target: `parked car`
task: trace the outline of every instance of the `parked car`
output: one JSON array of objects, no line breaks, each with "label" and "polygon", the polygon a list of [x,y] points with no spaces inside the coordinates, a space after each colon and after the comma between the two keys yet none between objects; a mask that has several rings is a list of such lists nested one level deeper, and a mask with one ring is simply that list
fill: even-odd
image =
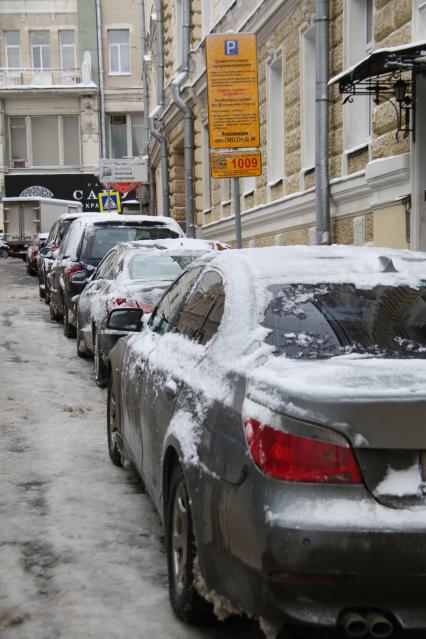
[{"label": "parked car", "polygon": [[5,239],[5,236],[3,232],[0,232],[0,258],[7,258],[9,253],[9,247]]},{"label": "parked car", "polygon": [[112,247],[121,242],[142,239],[180,238],[184,235],[177,222],[171,218],[163,217],[109,214],[94,215],[88,214],[77,218],[70,226],[66,236],[60,247],[56,258],[49,274],[50,300],[50,315],[53,320],[63,319],[64,327],[64,335],[68,337],[75,337],[76,329],[76,320],[72,298],[83,290],[88,277],[92,274],[104,256]]},{"label": "parked car", "polygon": [[62,215],[52,226],[44,246],[39,252],[37,259],[37,270],[39,282],[39,292],[40,298],[45,300],[46,304],[50,304],[50,293],[48,275],[55,258],[58,249],[71,223],[83,214],[76,212]]},{"label": "parked car", "polygon": [[342,626],[349,636],[390,636],[395,629],[425,629],[426,519],[426,291],[425,282],[426,254],[395,250],[336,246],[332,247],[280,247],[227,251],[191,264],[164,294],[141,333],[120,339],[110,353],[107,430],[110,459],[119,466],[125,456],[134,463],[164,523],[171,604],[179,619],[196,622],[206,614],[206,602],[228,602],[229,608],[277,623],[313,624],[327,628]]},{"label": "parked car", "polygon": [[45,244],[49,233],[37,233],[34,238],[27,250],[26,257],[26,269],[28,274],[33,275],[37,275],[37,271],[38,257],[39,251]]},{"label": "parked car", "polygon": [[119,338],[131,331],[140,331],[142,316],[151,312],[164,291],[188,264],[210,251],[215,244],[201,240],[183,238],[154,241],[136,241],[117,245],[107,253],[82,293],[78,298],[76,316],[77,314],[77,354],[81,357],[93,354],[95,363],[95,380],[100,387],[106,386],[107,381],[109,352]]}]

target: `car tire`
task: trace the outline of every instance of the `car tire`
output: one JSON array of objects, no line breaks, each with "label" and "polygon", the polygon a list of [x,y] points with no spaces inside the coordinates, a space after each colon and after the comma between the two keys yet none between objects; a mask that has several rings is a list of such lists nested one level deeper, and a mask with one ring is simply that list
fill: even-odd
[{"label": "car tire", "polygon": [[87,348],[81,335],[78,318],[78,313],[77,316],[76,339],[76,346],[77,356],[81,358],[86,359],[90,356],[89,355],[87,351]]},{"label": "car tire", "polygon": [[41,288],[41,284],[39,282],[39,295],[40,299],[45,300],[45,290]]},{"label": "car tire", "polygon": [[196,546],[194,534],[191,507],[183,471],[180,465],[176,465],[171,476],[165,512],[166,545],[168,572],[169,594],[170,601],[173,611],[180,620],[189,623],[198,624],[213,620],[212,606],[200,596],[195,587],[193,569],[194,560],[196,556]]},{"label": "car tire", "polygon": [[123,465],[123,459],[114,436],[115,431],[117,431],[117,405],[112,382],[112,375],[109,375],[108,384],[107,409],[107,436],[109,456],[113,464],[119,467]]},{"label": "car tire", "polygon": [[108,381],[108,369],[101,355],[101,352],[99,338],[97,330],[94,335],[94,364],[95,372],[94,370],[95,381],[97,385],[101,388],[106,388]]},{"label": "car tire", "polygon": [[67,304],[65,300],[63,300],[63,332],[65,337],[70,338],[75,338],[76,336],[76,331],[75,327],[70,324],[69,321],[69,315],[68,308]]},{"label": "car tire", "polygon": [[49,305],[50,319],[53,321],[60,321],[62,318],[60,313],[58,313],[54,305],[53,299],[51,297],[49,301]]}]

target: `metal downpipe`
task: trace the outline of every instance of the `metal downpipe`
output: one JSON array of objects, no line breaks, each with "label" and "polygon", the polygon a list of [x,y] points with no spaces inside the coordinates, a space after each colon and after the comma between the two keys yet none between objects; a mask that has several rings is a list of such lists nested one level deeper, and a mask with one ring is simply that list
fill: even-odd
[{"label": "metal downpipe", "polygon": [[316,127],[315,175],[316,189],[316,244],[330,244],[331,238],[328,155],[329,133],[328,71],[329,67],[329,0],[317,0],[316,19],[316,107],[315,111]]},{"label": "metal downpipe", "polygon": [[160,148],[160,160],[162,184],[162,209],[161,213],[157,211],[157,213],[166,216],[170,216],[169,205],[169,193],[168,168],[167,143],[163,135],[158,132],[153,124],[151,132],[154,138],[159,142]]},{"label": "metal downpipe", "polygon": [[[146,48],[146,33],[145,10],[145,0],[140,0],[141,28],[141,58],[142,80],[143,88],[144,110],[143,120],[144,142],[144,155],[148,157],[148,176],[149,198],[149,203],[150,215],[154,211],[152,195],[152,174],[150,169],[149,156],[148,150],[150,129],[149,116],[149,96],[147,79],[145,58]],[[140,208],[142,213],[142,201],[141,199]]]},{"label": "metal downpipe", "polygon": [[105,113],[105,100],[104,77],[103,51],[102,42],[102,24],[100,0],[96,0],[96,18],[97,40],[98,55],[99,75],[100,103],[100,113],[101,135],[101,157],[105,158],[107,157],[106,150],[106,136]]},{"label": "metal downpipe", "polygon": [[185,203],[186,233],[188,237],[195,238],[194,207],[194,182],[193,178],[194,158],[194,144],[193,115],[191,109],[180,95],[181,89],[184,83],[188,79],[189,73],[190,39],[191,9],[191,0],[184,0],[183,7],[183,28],[182,51],[182,71],[172,83],[173,101],[177,107],[184,115],[184,163],[185,185]]}]

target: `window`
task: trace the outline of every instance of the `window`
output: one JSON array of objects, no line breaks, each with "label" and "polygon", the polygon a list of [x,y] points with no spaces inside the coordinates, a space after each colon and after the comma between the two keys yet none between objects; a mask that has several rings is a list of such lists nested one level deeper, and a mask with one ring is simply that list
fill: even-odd
[{"label": "window", "polygon": [[129,34],[129,30],[127,29],[108,30],[109,55],[110,65],[110,74],[130,74],[130,57]]},{"label": "window", "polygon": [[51,67],[50,35],[48,31],[30,31],[30,39],[32,59],[32,65],[34,69],[45,70],[52,68]]},{"label": "window", "polygon": [[75,33],[73,30],[59,31],[60,48],[61,56],[61,68],[64,70],[72,70],[76,68],[75,49]]},{"label": "window", "polygon": [[[351,0],[345,4],[346,10],[346,67],[352,66],[371,53],[373,41],[373,0]],[[348,151],[366,143],[371,133],[371,118],[372,104],[370,96],[357,96],[352,103],[345,105],[345,146]]]},{"label": "window", "polygon": [[20,37],[19,31],[5,31],[4,34],[5,39],[6,59],[6,65],[8,69],[17,69],[21,67]]},{"label": "window", "polygon": [[267,118],[268,144],[268,181],[273,183],[283,178],[284,174],[284,107],[283,84],[283,76],[282,57],[281,55],[268,65]]},{"label": "window", "polygon": [[136,114],[110,115],[110,154],[112,158],[118,158],[143,155],[145,142],[144,137],[143,116]]},{"label": "window", "polygon": [[425,0],[414,0],[413,15],[413,38],[412,38],[414,42],[422,40],[426,38],[426,4]]},{"label": "window", "polygon": [[184,301],[173,323],[175,330],[180,333],[192,339],[197,339],[200,335],[209,314],[213,307],[218,296],[223,289],[223,282],[221,276],[214,271],[208,271],[201,279],[190,296]]},{"label": "window", "polygon": [[27,150],[27,134],[26,121],[25,117],[10,117],[11,159],[11,167],[26,167],[28,159]]},{"label": "window", "polygon": [[212,11],[211,0],[202,0],[202,34],[203,36],[207,35],[210,31],[212,20]]},{"label": "window", "polygon": [[78,166],[80,162],[80,142],[79,119],[77,115],[69,115],[57,116],[50,115],[46,116],[9,117],[9,121],[11,145],[11,165],[17,168],[25,166]]},{"label": "window", "polygon": [[224,178],[220,180],[220,188],[221,204],[223,204],[228,203],[231,199],[231,179],[229,178]]},{"label": "window", "polygon": [[249,176],[251,177],[244,177],[242,181],[242,187],[243,195],[247,195],[252,194],[256,187],[256,177]]},{"label": "window", "polygon": [[154,312],[150,323],[154,330],[159,334],[163,334],[169,331],[173,320],[183,300],[186,296],[200,272],[201,267],[192,269],[183,272],[181,276],[168,290],[160,301]]},{"label": "window", "polygon": [[302,112],[302,161],[304,169],[309,169],[315,167],[315,99],[316,77],[316,48],[315,26],[302,33],[302,95],[303,99]]},{"label": "window", "polygon": [[114,251],[107,255],[100,265],[97,271],[96,279],[114,279],[116,273],[117,259],[117,253],[118,252]]},{"label": "window", "polygon": [[57,116],[36,116],[31,118],[31,132],[33,159],[33,166],[54,166],[59,165],[59,135],[58,120]]}]

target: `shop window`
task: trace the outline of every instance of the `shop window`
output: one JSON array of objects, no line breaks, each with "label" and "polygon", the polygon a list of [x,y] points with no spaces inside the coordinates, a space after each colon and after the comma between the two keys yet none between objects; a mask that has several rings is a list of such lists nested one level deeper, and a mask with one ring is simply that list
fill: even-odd
[{"label": "shop window", "polygon": [[57,116],[48,115],[44,116],[9,117],[9,126],[11,146],[11,166],[15,168],[53,166],[78,166],[80,162],[80,142],[79,119],[77,115],[63,115]]}]

